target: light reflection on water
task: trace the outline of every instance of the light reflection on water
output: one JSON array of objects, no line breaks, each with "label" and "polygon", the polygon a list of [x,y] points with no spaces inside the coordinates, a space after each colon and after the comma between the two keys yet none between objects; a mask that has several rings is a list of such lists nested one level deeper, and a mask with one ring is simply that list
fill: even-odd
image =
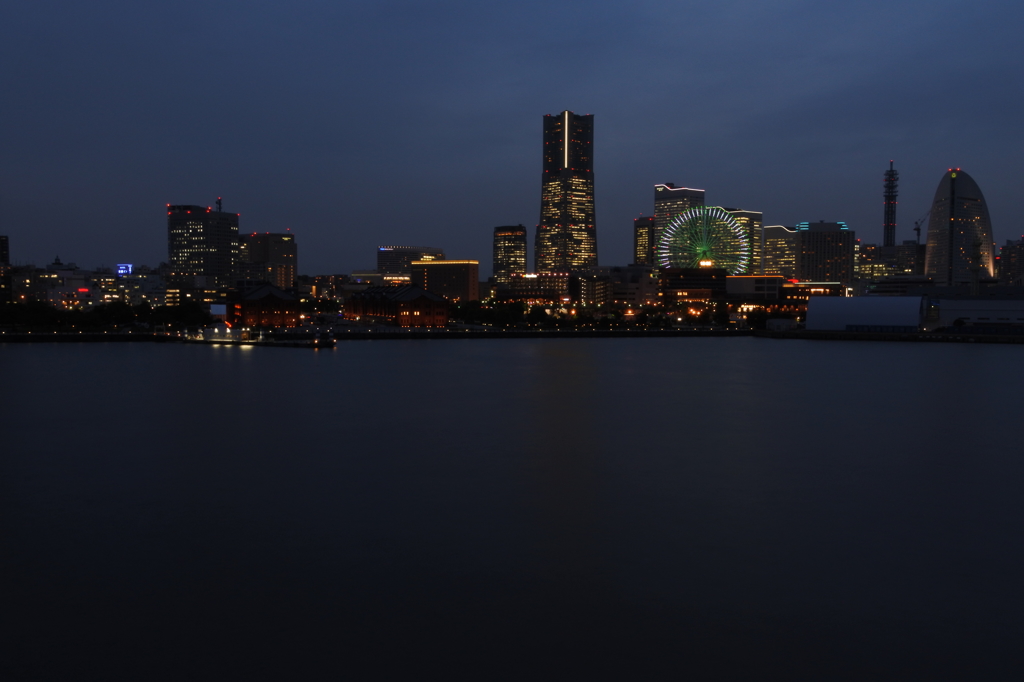
[{"label": "light reflection on water", "polygon": [[513,677],[540,664],[558,670],[659,675],[680,671],[754,674],[778,668],[801,678],[907,674],[999,673],[1015,665],[1022,551],[1015,538],[1024,516],[1018,424],[1024,364],[1012,346],[645,338],[641,339],[346,342],[331,351],[133,344],[0,345],[4,442],[0,483],[6,553],[26,670],[62,664],[45,656],[43,646],[62,646],[87,667],[113,677],[111,640],[139,653],[120,662],[128,679],[156,661],[169,678],[243,669],[294,671],[295,660],[333,670],[340,655],[351,664],[392,667],[457,660]]}]

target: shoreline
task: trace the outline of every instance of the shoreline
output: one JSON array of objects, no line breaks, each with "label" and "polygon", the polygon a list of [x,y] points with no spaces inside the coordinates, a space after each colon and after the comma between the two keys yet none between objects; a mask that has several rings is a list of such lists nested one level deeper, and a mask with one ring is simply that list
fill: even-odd
[{"label": "shoreline", "polygon": [[975,343],[1024,344],[1024,335],[1003,335],[942,333],[858,332],[801,330],[785,331],[745,330],[689,330],[667,329],[637,330],[447,330],[346,332],[340,332],[331,340],[323,342],[301,339],[252,342],[231,340],[213,340],[188,339],[162,334],[139,332],[80,332],[72,333],[50,332],[0,332],[0,343],[93,343],[114,342],[183,343],[209,345],[232,345],[315,348],[327,348],[343,341],[456,339],[560,338],[699,337],[751,337],[781,340],[920,342],[931,343]]}]

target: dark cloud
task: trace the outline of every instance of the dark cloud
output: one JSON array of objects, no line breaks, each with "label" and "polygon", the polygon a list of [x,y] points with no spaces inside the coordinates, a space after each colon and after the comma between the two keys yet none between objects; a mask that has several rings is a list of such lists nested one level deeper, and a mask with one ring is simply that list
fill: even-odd
[{"label": "dark cloud", "polygon": [[998,241],[1024,232],[1014,207],[1024,163],[1018,113],[1022,107],[1022,9],[1016,3],[748,2],[687,3],[537,2],[292,2],[76,3],[54,0],[17,6],[6,12],[0,116],[0,233],[10,234],[16,260],[42,262],[56,254],[87,266],[127,261],[154,263],[166,257],[164,203],[211,203],[219,195],[242,216],[243,230],[292,229],[299,237],[303,272],[338,272],[371,265],[376,243],[399,242],[442,245],[452,255],[490,261],[490,229],[497,224],[536,224],[539,209],[540,117],[566,108],[594,115],[600,261],[618,264],[630,260],[631,218],[652,208],[651,184],[666,181],[705,188],[711,202],[763,210],[768,223],[845,219],[867,241],[881,238],[881,174],[892,157],[901,171],[900,238],[907,238],[947,166],[962,166],[977,179],[990,203]]}]

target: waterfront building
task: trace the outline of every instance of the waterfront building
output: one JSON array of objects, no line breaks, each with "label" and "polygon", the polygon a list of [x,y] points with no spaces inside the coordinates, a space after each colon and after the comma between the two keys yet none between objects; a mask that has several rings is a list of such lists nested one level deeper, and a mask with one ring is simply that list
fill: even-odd
[{"label": "waterfront building", "polygon": [[523,225],[495,227],[493,237],[493,266],[492,271],[495,282],[499,284],[508,284],[512,273],[524,274],[527,269],[527,230]]},{"label": "waterfront building", "polygon": [[654,191],[654,228],[650,238],[653,255],[651,264],[657,264],[657,254],[663,232],[673,218],[692,208],[705,205],[705,190],[682,187],[677,187],[672,183],[655,184]]},{"label": "waterfront building", "polygon": [[780,289],[780,298],[786,301],[795,302],[805,302],[815,296],[844,296],[846,292],[846,286],[840,282],[798,281],[798,282],[785,282]]},{"label": "waterfront building", "polygon": [[612,286],[611,299],[614,303],[635,306],[653,306],[659,302],[658,291],[658,270],[655,266],[634,264],[626,266],[604,266],[591,270],[598,276],[609,280]]},{"label": "waterfront building", "polygon": [[991,222],[986,202],[977,183],[965,172],[959,169],[950,169],[941,179],[933,200],[928,228],[925,273],[937,284],[947,286],[966,284],[977,284],[980,280],[995,277]]},{"label": "waterfront building", "polygon": [[286,328],[299,326],[300,320],[299,300],[296,296],[284,291],[272,284],[262,284],[241,294],[231,305],[232,325],[248,328]]},{"label": "waterfront building", "polygon": [[724,297],[727,291],[727,279],[729,272],[724,268],[707,267],[687,268],[664,267],[660,269],[659,282],[659,294],[661,303],[669,306],[679,303],[692,300],[707,300]]},{"label": "waterfront building", "polygon": [[613,291],[613,283],[607,276],[597,273],[594,269],[588,272],[574,274],[569,281],[569,293],[572,300],[585,305],[604,305],[612,301]]},{"label": "waterfront building", "polygon": [[297,276],[297,244],[292,233],[254,233],[240,236],[240,261],[248,270],[243,279],[256,279],[272,284],[281,289],[294,289]]},{"label": "waterfront building", "polygon": [[763,246],[761,242],[762,238],[763,213],[759,211],[753,211],[742,209],[724,208],[746,232],[750,250],[750,258],[747,269],[742,274],[758,275],[762,273],[762,266],[761,266]]},{"label": "waterfront building", "polygon": [[642,216],[634,219],[634,257],[633,264],[647,266],[657,264],[655,255],[657,242],[655,236],[655,216]]},{"label": "waterfront building", "polygon": [[411,273],[411,262],[416,261],[444,260],[445,256],[442,249],[434,247],[383,245],[377,247],[377,272],[384,276],[391,275],[409,277]]},{"label": "waterfront building", "polygon": [[849,283],[854,280],[855,233],[843,222],[830,222],[820,221],[816,223],[801,223],[797,225],[799,252],[797,272],[800,280]]},{"label": "waterfront building", "polygon": [[571,302],[571,297],[569,289],[570,273],[525,273],[511,275],[508,289],[499,289],[496,293],[498,300],[524,302],[529,305],[544,304],[557,304]]},{"label": "waterfront building", "polygon": [[983,293],[973,294],[966,290],[971,287],[945,288],[934,290],[925,298],[924,331],[946,328],[968,333],[1009,334],[1019,336],[1024,330],[1024,297],[1018,287],[986,287]]},{"label": "waterfront building", "polygon": [[844,297],[815,296],[808,301],[806,321],[807,330],[900,333],[913,333],[918,331],[922,322],[923,301],[921,296],[878,296]]},{"label": "waterfront building", "polygon": [[479,300],[479,262],[475,260],[440,260],[432,261],[426,260],[411,262],[412,273],[411,278],[412,284],[432,293],[442,296],[451,301],[472,301]]},{"label": "waterfront building", "polygon": [[538,273],[554,273],[578,271],[597,265],[597,249],[593,161],[593,115],[576,115],[568,110],[556,115],[545,115],[543,122],[543,159],[541,212],[535,240],[535,265]]},{"label": "waterfront building", "polygon": [[779,225],[763,226],[761,239],[762,249],[762,275],[777,275],[789,279],[795,279],[797,275],[797,267],[799,251],[798,236],[797,229]]},{"label": "waterfront building", "polygon": [[216,286],[224,287],[233,285],[235,267],[238,260],[239,242],[238,238],[239,214],[193,205],[167,205],[169,263],[171,267],[171,279],[176,283],[187,287],[192,286],[196,277],[212,278]]},{"label": "waterfront building", "polygon": [[780,289],[786,282],[785,278],[778,276],[750,275],[741,275],[737,276],[727,276],[726,281],[726,293],[730,299],[747,301],[760,300],[772,300],[780,298]]},{"label": "waterfront building", "polygon": [[434,327],[446,327],[448,322],[448,303],[445,298],[414,285],[371,287],[361,292],[353,293],[345,303],[344,318],[351,320],[392,324],[405,328]]}]

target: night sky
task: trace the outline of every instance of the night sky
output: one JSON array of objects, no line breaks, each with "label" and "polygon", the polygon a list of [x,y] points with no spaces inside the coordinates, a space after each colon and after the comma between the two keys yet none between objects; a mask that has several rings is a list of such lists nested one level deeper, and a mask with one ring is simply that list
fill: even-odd
[{"label": "night sky", "polygon": [[0,234],[10,234],[12,262],[44,265],[56,255],[85,267],[131,262],[154,265],[167,258],[165,203],[210,204],[223,195],[225,210],[240,212],[242,231],[293,231],[298,237],[301,274],[341,273],[374,266],[374,246],[385,243],[441,246],[451,258],[477,258],[489,274],[492,227],[521,223],[533,229],[539,216],[542,115],[566,110],[595,115],[595,166],[600,263],[621,264],[631,261],[632,217],[653,211],[652,185],[660,181],[706,189],[708,204],[763,210],[766,224],[843,219],[867,242],[881,241],[883,172],[893,158],[901,175],[897,240],[912,239],[913,222],[925,213],[944,170],[960,166],[977,180],[990,206],[997,244],[1024,232],[1019,209],[1024,153],[1024,5],[1018,2],[564,2],[241,2],[39,2],[4,2],[0,64]]}]

